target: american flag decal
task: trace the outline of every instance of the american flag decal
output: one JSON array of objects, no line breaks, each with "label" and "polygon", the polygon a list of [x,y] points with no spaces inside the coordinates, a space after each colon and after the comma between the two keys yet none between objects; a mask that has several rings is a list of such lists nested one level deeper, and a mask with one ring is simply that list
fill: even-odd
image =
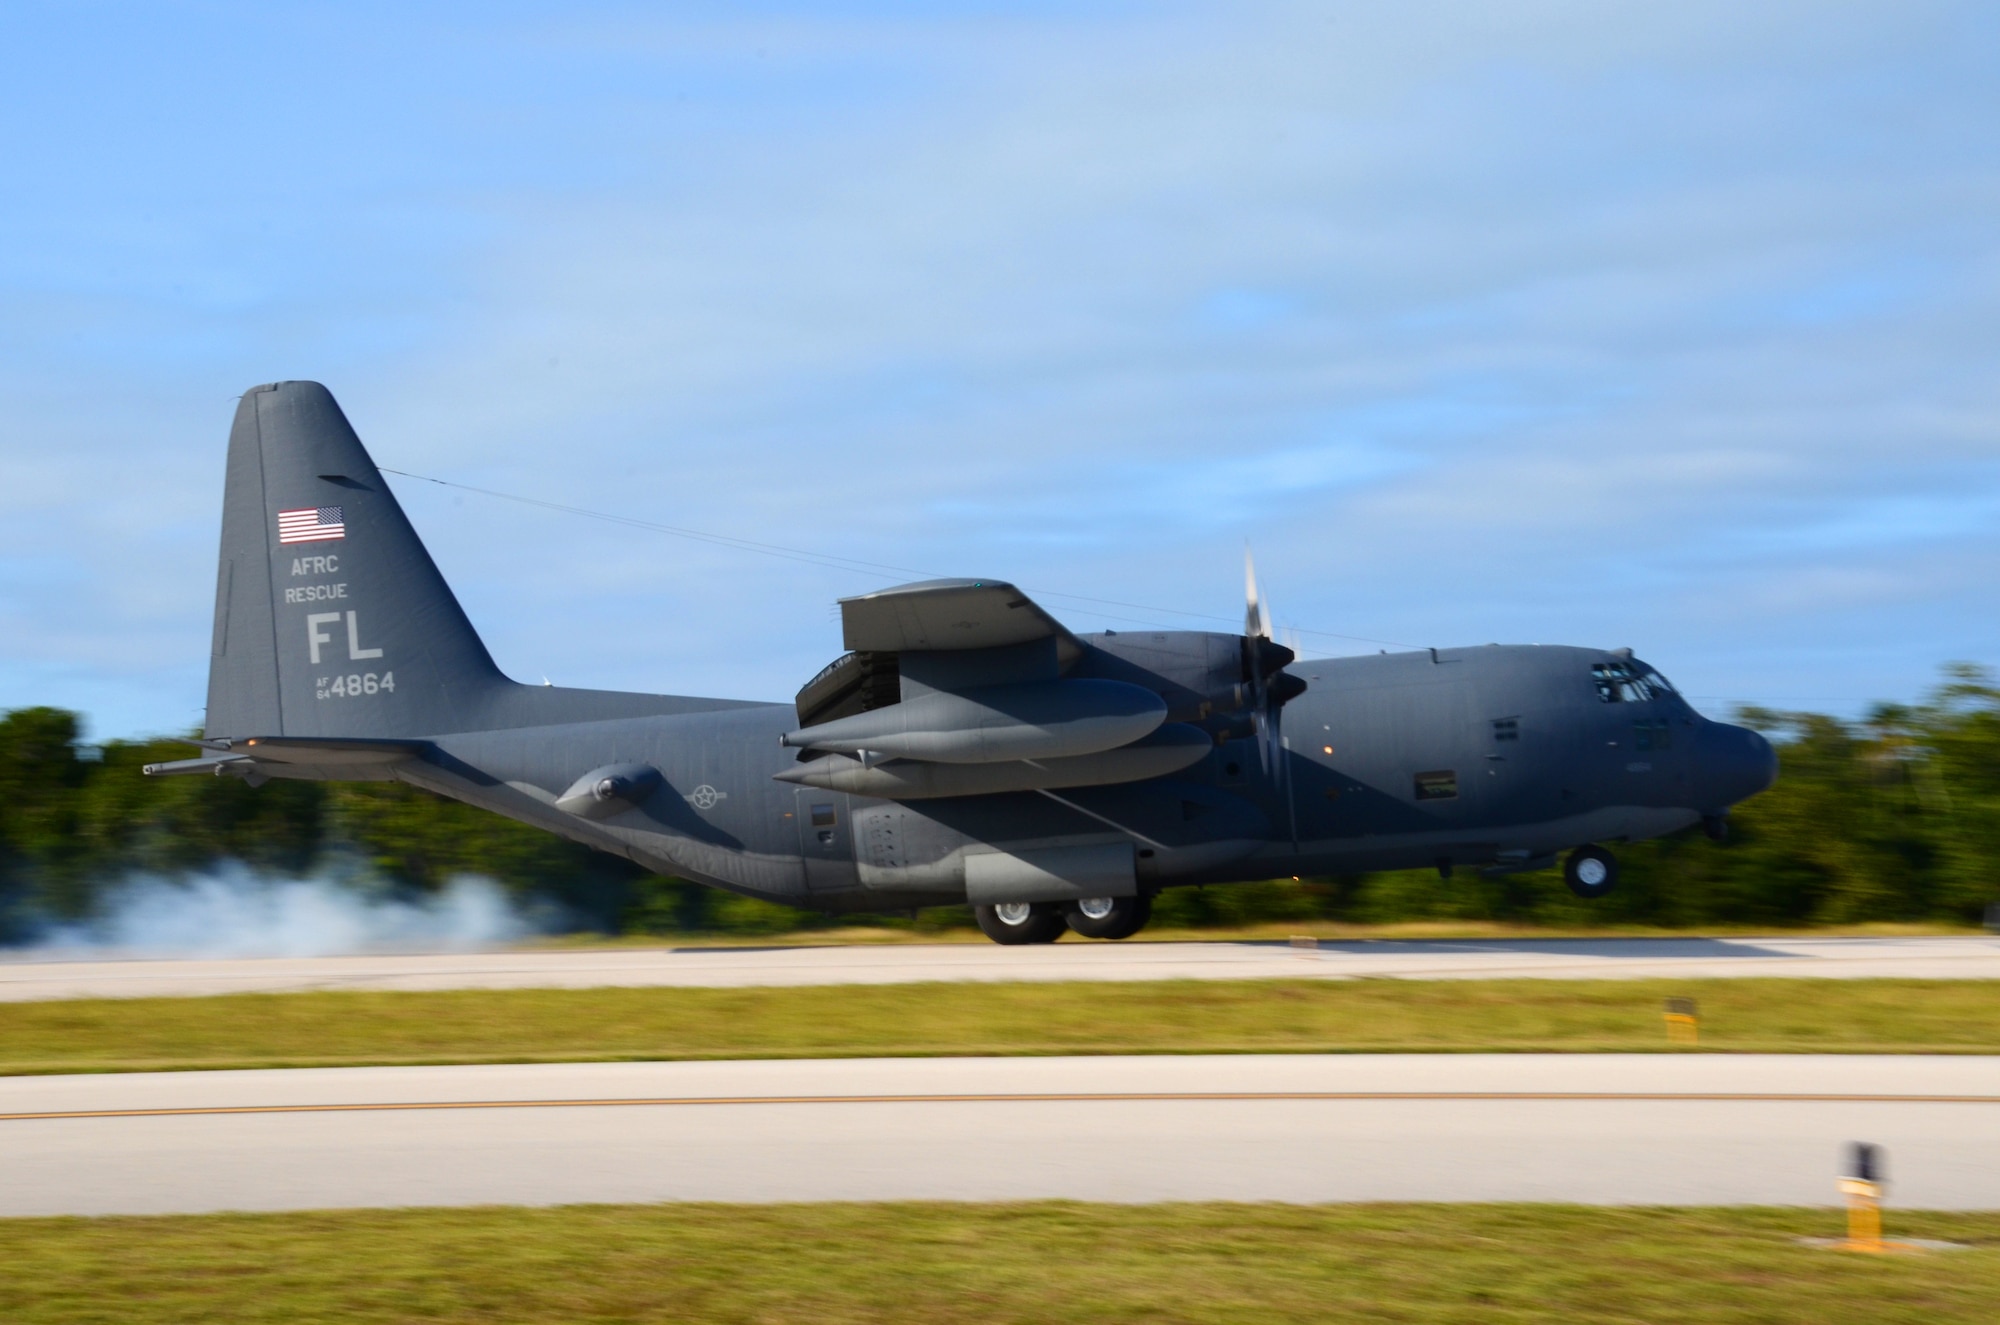
[{"label": "american flag decal", "polygon": [[321,507],[279,511],[278,516],[279,540],[282,544],[343,539],[346,534],[341,506],[323,506]]}]

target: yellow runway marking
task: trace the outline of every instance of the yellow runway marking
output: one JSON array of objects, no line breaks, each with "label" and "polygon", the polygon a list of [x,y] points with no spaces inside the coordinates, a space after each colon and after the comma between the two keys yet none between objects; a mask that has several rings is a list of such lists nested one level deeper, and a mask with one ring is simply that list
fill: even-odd
[{"label": "yellow runway marking", "polygon": [[1271,1092],[1118,1092],[638,1097],[590,1099],[539,1099],[201,1106],[0,1113],[0,1121],[284,1114],[509,1109],[774,1105],[1051,1103],[1172,1102],[1371,1102],[1711,1102],[1957,1104],[2000,1105],[2000,1095],[1701,1092],[1561,1092],[1279,1091]]}]

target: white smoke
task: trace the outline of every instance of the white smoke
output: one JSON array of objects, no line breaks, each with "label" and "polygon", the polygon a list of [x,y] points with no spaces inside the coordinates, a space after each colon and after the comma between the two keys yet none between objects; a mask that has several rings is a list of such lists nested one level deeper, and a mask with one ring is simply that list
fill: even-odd
[{"label": "white smoke", "polygon": [[396,895],[362,881],[332,877],[270,878],[235,864],[182,878],[136,877],[110,890],[94,919],[45,932],[31,951],[35,957],[310,957],[397,951],[466,951],[499,947],[554,928],[555,916],[521,907],[490,879],[471,875],[451,878],[438,894],[420,896]]}]

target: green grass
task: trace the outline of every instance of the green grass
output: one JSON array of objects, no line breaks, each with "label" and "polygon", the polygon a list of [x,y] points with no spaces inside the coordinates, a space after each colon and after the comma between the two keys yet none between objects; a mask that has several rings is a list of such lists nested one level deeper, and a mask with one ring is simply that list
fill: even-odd
[{"label": "green grass", "polygon": [[796,988],[347,992],[0,1004],[0,1074],[288,1066],[715,1058],[1198,1052],[1669,1051],[1660,1005],[1665,995],[1693,995],[1701,1008],[1701,1049],[1732,1052],[2000,1053],[2000,981],[1726,979],[1677,981],[1280,981],[1116,983],[956,983]]},{"label": "green grass", "polygon": [[0,1318],[17,1325],[95,1322],[817,1322],[1261,1322],[1358,1320],[1404,1322],[1839,1322],[1991,1324],[2000,1308],[2000,1215],[1892,1214],[1890,1232],[1971,1243],[1974,1249],[1926,1256],[1865,1257],[1799,1246],[1799,1235],[1837,1233],[1838,1214],[1818,1211],[1410,1205],[1034,1205],[661,1205],[0,1221]]}]

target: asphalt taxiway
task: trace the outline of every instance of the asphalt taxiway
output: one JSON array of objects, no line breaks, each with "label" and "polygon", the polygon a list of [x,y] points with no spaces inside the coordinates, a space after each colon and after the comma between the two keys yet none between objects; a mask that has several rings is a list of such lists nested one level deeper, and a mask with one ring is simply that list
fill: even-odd
[{"label": "asphalt taxiway", "polygon": [[1277,941],[1108,943],[1067,940],[1053,945],[1009,948],[983,943],[801,945],[522,950],[496,952],[174,960],[26,957],[0,961],[0,1000],[159,996],[336,989],[415,990],[551,987],[709,987],[1019,980],[1134,981],[1180,979],[1471,979],[1516,978],[1576,979],[1766,977],[2000,979],[2000,936],[1907,938],[1773,938],[1324,940],[1308,948]]},{"label": "asphalt taxiway", "polygon": [[382,1068],[0,1078],[0,1215],[32,1215],[658,1200],[998,1199],[1345,1201],[1380,1200],[1832,1205],[1836,1164],[1849,1141],[1870,1140],[1887,1148],[1892,1205],[1952,1209],[2000,1208],[2000,1056],[1398,1055],[846,1060]]}]

